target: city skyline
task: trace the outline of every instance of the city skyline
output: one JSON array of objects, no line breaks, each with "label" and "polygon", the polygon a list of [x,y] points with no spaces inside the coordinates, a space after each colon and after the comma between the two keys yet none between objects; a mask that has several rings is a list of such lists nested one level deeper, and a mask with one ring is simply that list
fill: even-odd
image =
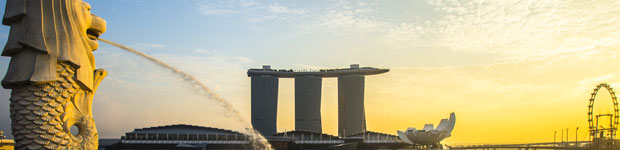
[{"label": "city skyline", "polygon": [[[350,64],[391,69],[387,74],[366,77],[365,111],[368,130],[393,134],[408,127],[418,127],[428,123],[438,124],[437,120],[452,112],[459,114],[459,120],[451,137],[445,140],[444,144],[477,143],[546,142],[553,140],[553,132],[568,128],[573,141],[575,128],[579,127],[579,140],[587,139],[587,103],[592,89],[600,83],[608,83],[615,88],[620,88],[620,61],[617,57],[620,52],[620,14],[620,3],[609,0],[585,2],[577,1],[443,1],[439,0],[419,1],[269,1],[235,0],[218,1],[112,0],[101,1],[85,0],[91,4],[93,13],[108,21],[108,30],[102,38],[127,45],[159,58],[183,70],[193,74],[234,105],[248,123],[250,118],[250,81],[246,73],[247,69],[270,65],[275,69],[285,68],[306,69],[345,68]],[[93,112],[101,138],[116,138],[135,128],[181,123],[215,127],[243,131],[243,126],[226,116],[216,103],[194,94],[190,86],[183,83],[168,71],[107,44],[101,43],[100,49],[94,52],[98,67],[107,69],[109,73],[95,96]],[[322,131],[337,136],[337,79],[322,79],[321,104]],[[278,99],[278,132],[294,129],[294,79],[280,79]],[[8,104],[9,90],[2,89],[0,96],[0,130],[10,131]],[[609,93],[600,92],[597,106],[610,105]],[[1,26],[0,41],[7,41],[9,26]],[[4,56],[0,60],[0,72],[5,73],[9,58]],[[611,109],[596,109],[603,114]]]}]

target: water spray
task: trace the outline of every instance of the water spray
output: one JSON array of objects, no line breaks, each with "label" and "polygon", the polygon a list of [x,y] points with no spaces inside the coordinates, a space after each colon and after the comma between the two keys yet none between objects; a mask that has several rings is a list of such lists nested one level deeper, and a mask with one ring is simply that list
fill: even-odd
[{"label": "water spray", "polygon": [[[183,82],[184,81],[188,83],[193,87],[198,89],[204,92],[206,98],[213,100],[218,104],[234,115],[233,117],[237,119],[240,122],[248,126],[252,127],[251,124],[244,120],[241,116],[239,112],[232,105],[232,104],[219,95],[214,92],[207,86],[198,80],[197,78],[190,74],[182,71],[156,58],[142,52],[126,46],[110,41],[100,38],[97,39],[100,41],[112,45],[121,49],[137,55],[142,57],[156,64],[161,67],[169,70],[183,78]],[[271,149],[271,146],[268,142],[262,135],[252,128],[248,128],[246,132],[252,136],[251,140],[251,144],[258,144],[257,147],[264,149]]]}]

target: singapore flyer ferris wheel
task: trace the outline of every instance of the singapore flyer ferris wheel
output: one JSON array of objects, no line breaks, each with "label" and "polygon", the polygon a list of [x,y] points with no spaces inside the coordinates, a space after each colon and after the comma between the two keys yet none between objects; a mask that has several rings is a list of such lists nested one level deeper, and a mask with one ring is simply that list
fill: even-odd
[{"label": "singapore flyer ferris wheel", "polygon": [[[591,98],[589,99],[588,114],[588,118],[590,133],[590,137],[594,139],[601,138],[607,138],[612,139],[616,136],[616,132],[618,128],[619,120],[620,115],[619,114],[618,104],[616,95],[612,88],[609,84],[603,83],[596,86],[596,87],[591,94]],[[613,103],[614,112],[609,114],[594,114],[593,109],[594,111],[594,104],[597,93],[602,89],[606,89],[609,93],[611,95],[611,99]],[[604,126],[598,123],[601,118],[604,119],[609,119],[609,127],[602,127]],[[601,106],[596,106],[599,107]]]}]

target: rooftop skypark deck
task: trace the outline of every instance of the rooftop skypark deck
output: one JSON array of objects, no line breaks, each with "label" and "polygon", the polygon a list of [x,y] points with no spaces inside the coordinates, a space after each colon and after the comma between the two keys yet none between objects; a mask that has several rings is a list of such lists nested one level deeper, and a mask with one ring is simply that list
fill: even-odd
[{"label": "rooftop skypark deck", "polygon": [[264,65],[262,69],[249,69],[247,73],[249,77],[250,76],[254,76],[267,75],[276,76],[280,78],[293,78],[297,76],[309,76],[332,77],[337,77],[343,75],[357,74],[360,75],[374,75],[388,72],[390,69],[384,69],[369,67],[360,67],[356,64],[352,64],[350,68],[329,69],[311,70],[303,70],[281,69],[273,69],[268,65]]}]

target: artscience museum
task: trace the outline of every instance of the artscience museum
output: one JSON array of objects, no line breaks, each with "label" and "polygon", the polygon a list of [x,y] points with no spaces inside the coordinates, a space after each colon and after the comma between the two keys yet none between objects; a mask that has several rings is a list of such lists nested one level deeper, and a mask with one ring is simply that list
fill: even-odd
[{"label": "artscience museum", "polygon": [[405,142],[410,144],[431,145],[439,145],[440,141],[444,140],[446,138],[450,137],[453,130],[455,126],[455,113],[451,113],[449,119],[442,119],[436,128],[431,124],[426,124],[423,129],[419,130],[415,128],[410,128],[405,131],[397,131],[399,137]]}]

